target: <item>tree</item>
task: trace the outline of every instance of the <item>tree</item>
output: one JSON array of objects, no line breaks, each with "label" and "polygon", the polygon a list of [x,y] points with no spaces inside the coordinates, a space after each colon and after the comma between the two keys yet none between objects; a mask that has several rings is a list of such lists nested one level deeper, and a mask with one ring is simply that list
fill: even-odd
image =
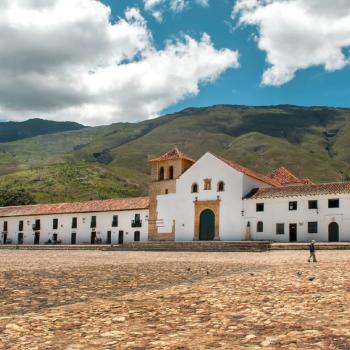
[{"label": "tree", "polygon": [[1,189],[0,192],[0,207],[24,205],[35,204],[36,204],[36,202],[30,193],[22,189],[18,190],[13,190]]}]

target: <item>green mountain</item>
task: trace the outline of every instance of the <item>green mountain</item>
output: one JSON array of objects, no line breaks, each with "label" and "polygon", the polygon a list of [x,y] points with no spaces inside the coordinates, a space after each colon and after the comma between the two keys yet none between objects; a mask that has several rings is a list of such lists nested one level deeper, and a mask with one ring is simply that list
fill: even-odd
[{"label": "green mountain", "polygon": [[72,130],[78,130],[83,128],[84,126],[80,124],[73,122],[62,122],[50,121],[37,118],[21,122],[0,122],[0,142],[9,142],[32,137],[40,135],[50,134],[60,132]]},{"label": "green mountain", "polygon": [[29,191],[38,202],[52,202],[126,196],[146,195],[149,178],[147,159],[167,151],[176,145],[194,158],[198,158],[208,150],[217,154],[266,174],[282,164],[301,177],[308,178],[318,182],[341,181],[350,179],[350,109],[319,107],[306,108],[286,105],[282,106],[250,107],[244,106],[217,105],[205,108],[190,108],[174,114],[137,123],[122,123],[38,136],[12,142],[0,143],[0,185],[10,189],[22,188]]}]

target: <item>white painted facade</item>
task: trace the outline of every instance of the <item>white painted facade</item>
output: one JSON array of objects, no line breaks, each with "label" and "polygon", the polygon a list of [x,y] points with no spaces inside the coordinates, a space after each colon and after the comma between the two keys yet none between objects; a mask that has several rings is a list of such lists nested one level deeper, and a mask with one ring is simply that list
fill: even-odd
[{"label": "white painted facade", "polygon": [[[302,242],[307,242],[313,239],[320,242],[325,242],[329,241],[329,225],[332,223],[337,223],[339,227],[339,241],[350,241],[350,194],[329,194],[331,195],[277,198],[263,199],[247,199],[243,200],[243,206],[245,211],[244,220],[246,225],[249,221],[251,225],[252,239],[257,240],[269,240],[281,242],[290,242],[290,224],[296,224],[297,228],[297,241]],[[339,208],[328,208],[328,199],[339,199]],[[309,223],[317,223],[317,233],[309,233]],[[317,200],[318,209],[309,209],[308,204],[310,200]],[[277,223],[284,223],[284,234],[277,234]],[[256,203],[264,203],[264,212],[256,212]],[[289,210],[289,202],[297,201],[297,210]],[[258,221],[263,222],[263,232],[257,232],[257,225]]]},{"label": "white painted facade", "polygon": [[[110,244],[118,244],[119,236],[122,235],[124,244],[135,240],[135,232],[140,232],[140,241],[147,241],[148,237],[148,230],[147,226],[148,214],[148,210],[142,210],[122,211],[60,214],[33,216],[22,216],[6,217],[0,218],[0,227],[2,231],[1,238],[1,243],[4,244],[4,222],[7,222],[7,240],[13,244],[18,244],[18,233],[23,233],[23,244],[34,244],[35,232],[40,232],[40,238],[39,244],[46,244],[50,239],[53,243],[54,234],[57,234],[57,240],[64,244],[71,244],[72,233],[76,233],[76,244],[91,244],[91,236],[94,231],[96,235],[96,242],[103,244],[108,244],[108,231],[111,231],[111,240]],[[132,223],[135,218],[135,214],[139,214],[141,221],[141,227],[132,227]],[[118,215],[118,226],[112,227],[113,215]],[[96,228],[90,227],[92,216],[96,216]],[[77,228],[72,228],[72,218],[77,217]],[[36,220],[40,220],[40,229],[32,229],[35,224]],[[53,229],[53,220],[58,219],[58,224],[57,229]],[[19,222],[23,220],[23,230],[19,232]]]}]

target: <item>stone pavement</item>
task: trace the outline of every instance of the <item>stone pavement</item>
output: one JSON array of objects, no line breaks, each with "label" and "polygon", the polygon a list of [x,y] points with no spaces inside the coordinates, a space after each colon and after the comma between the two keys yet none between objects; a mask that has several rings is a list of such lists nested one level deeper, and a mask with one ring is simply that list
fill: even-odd
[{"label": "stone pavement", "polygon": [[69,251],[0,251],[0,349],[162,349],[187,350],[198,349],[331,349],[350,350],[350,251],[318,251],[319,264],[307,263],[307,251],[277,251],[262,253],[180,253]]}]

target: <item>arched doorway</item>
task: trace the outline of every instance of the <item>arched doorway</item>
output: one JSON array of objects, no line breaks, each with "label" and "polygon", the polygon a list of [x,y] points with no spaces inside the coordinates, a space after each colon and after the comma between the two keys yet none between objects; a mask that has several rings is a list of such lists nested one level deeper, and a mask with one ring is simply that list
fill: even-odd
[{"label": "arched doorway", "polygon": [[329,236],[329,242],[338,242],[339,240],[339,227],[338,223],[334,222],[333,222],[329,224],[329,228],[328,232]]},{"label": "arched doorway", "polygon": [[199,239],[200,240],[208,240],[206,241],[214,240],[215,234],[215,215],[213,211],[209,209],[205,209],[205,210],[201,212],[200,217]]}]

